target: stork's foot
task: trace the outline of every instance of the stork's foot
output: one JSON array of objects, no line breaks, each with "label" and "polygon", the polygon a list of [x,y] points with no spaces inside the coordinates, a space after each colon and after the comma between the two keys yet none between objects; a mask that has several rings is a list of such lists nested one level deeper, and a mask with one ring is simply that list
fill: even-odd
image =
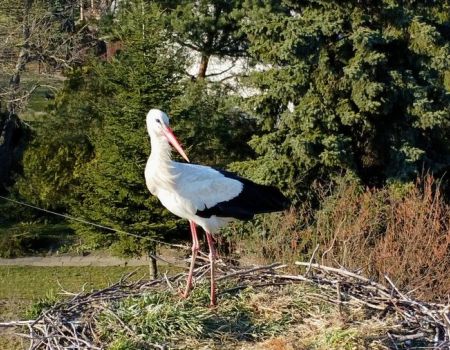
[{"label": "stork's foot", "polygon": [[189,297],[191,289],[193,289],[191,288],[193,287],[189,288],[189,290],[187,289],[183,292],[180,291],[179,294],[180,298],[183,299],[187,299]]},{"label": "stork's foot", "polygon": [[217,300],[215,295],[213,296],[211,296],[210,305],[208,305],[212,308],[213,308],[217,306]]}]

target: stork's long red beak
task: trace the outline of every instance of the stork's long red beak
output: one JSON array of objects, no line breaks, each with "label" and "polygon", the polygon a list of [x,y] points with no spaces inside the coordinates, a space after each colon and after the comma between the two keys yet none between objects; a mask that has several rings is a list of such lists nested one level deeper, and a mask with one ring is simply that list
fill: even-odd
[{"label": "stork's long red beak", "polygon": [[165,137],[166,137],[169,142],[179,153],[187,162],[190,162],[182,147],[176,138],[171,128],[167,126],[168,127],[163,128]]}]

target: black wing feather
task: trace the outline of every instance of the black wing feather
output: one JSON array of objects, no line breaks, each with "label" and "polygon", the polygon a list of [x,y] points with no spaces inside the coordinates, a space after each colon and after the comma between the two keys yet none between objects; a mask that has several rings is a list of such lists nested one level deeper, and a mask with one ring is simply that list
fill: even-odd
[{"label": "black wing feather", "polygon": [[290,204],[289,200],[274,186],[259,185],[250,180],[241,177],[236,174],[227,171],[215,169],[221,173],[226,177],[240,181],[243,185],[243,189],[239,195],[228,201],[218,203],[212,207],[201,210],[197,210],[196,215],[207,219],[213,215],[220,217],[232,217],[243,220],[247,220],[252,219],[255,214],[281,211],[287,209]]}]

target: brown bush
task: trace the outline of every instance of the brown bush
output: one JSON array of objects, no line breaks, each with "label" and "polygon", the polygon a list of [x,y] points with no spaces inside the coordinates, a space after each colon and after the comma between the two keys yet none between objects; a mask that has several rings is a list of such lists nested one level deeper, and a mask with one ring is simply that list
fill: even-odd
[{"label": "brown bush", "polygon": [[296,260],[309,260],[314,249],[319,245],[314,259],[320,263],[335,266],[342,266],[354,270],[362,269],[364,274],[384,283],[385,274],[402,290],[409,291],[416,297],[428,300],[444,300],[450,296],[450,207],[443,199],[438,183],[430,176],[425,176],[414,184],[390,186],[380,189],[363,189],[354,183],[344,182],[331,192],[322,188],[316,190],[322,202],[320,209],[314,212],[306,205],[279,216],[270,216],[257,224],[254,230],[264,230],[271,234],[244,239],[238,242],[238,247],[245,253],[267,262],[280,261],[291,263]]},{"label": "brown bush", "polygon": [[428,299],[443,298],[450,296],[450,206],[443,201],[439,187],[435,188],[435,184],[432,178],[427,176],[424,183],[420,183],[414,187],[400,200],[393,200],[390,206],[391,210],[385,235],[379,241],[374,250],[374,268],[378,275],[386,274],[396,280],[397,285],[405,289],[417,289],[415,294],[420,297]]}]

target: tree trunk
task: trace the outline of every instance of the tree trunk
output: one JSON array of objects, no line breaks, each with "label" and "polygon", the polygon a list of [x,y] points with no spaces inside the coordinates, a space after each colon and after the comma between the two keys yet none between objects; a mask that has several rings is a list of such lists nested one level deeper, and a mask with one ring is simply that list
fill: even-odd
[{"label": "tree trunk", "polygon": [[201,59],[201,60],[197,77],[199,79],[204,79],[206,76],[206,72],[207,70],[210,57],[210,55],[204,54],[202,54]]},{"label": "tree trunk", "polygon": [[10,94],[9,94],[7,103],[9,114],[16,114],[20,105],[20,99],[18,95],[18,91],[20,86],[21,75],[24,70],[29,59],[29,48],[30,30],[29,15],[33,0],[24,0],[23,3],[24,8],[22,30],[23,44],[20,51],[16,64],[15,68],[9,82]]},{"label": "tree trunk", "polygon": [[28,138],[28,130],[26,126],[16,115],[8,113],[0,114],[0,193],[5,193],[8,186],[12,185],[12,175],[13,171],[18,171],[18,165],[19,163]]},{"label": "tree trunk", "polygon": [[80,21],[83,21],[84,19],[84,7],[83,0],[80,0]]},{"label": "tree trunk", "polygon": [[20,104],[21,100],[19,94],[18,94],[20,86],[21,75],[28,61],[29,55],[28,46],[27,48],[25,43],[20,52],[16,65],[16,66],[12,75],[9,82],[10,92],[8,95],[7,108],[10,114],[16,114],[20,108]]}]

